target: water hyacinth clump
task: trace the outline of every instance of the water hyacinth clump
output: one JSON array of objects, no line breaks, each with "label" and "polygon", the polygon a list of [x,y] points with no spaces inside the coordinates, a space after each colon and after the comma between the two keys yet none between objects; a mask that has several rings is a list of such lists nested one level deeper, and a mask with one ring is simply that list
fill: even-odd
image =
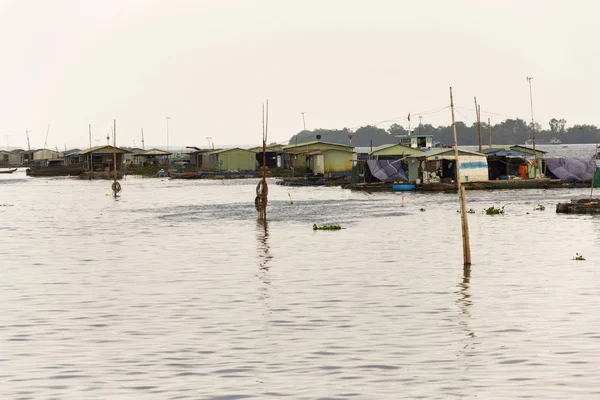
[{"label": "water hyacinth clump", "polygon": [[576,254],[573,259],[574,260],[581,261],[585,260],[585,259],[582,254],[581,256],[579,253],[576,253]]},{"label": "water hyacinth clump", "polygon": [[319,226],[315,224],[313,224],[313,230],[341,230],[342,228],[341,226],[337,225],[327,225]]},{"label": "water hyacinth clump", "polygon": [[504,214],[504,206],[501,208],[497,208],[493,206],[492,207],[486,208],[483,212],[487,215],[495,215]]}]

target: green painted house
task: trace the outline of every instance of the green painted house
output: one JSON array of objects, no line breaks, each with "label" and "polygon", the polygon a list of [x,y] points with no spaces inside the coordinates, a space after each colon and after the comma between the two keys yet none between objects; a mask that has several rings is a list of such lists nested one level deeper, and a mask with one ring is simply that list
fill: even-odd
[{"label": "green painted house", "polygon": [[292,168],[302,171],[311,171],[315,174],[346,173],[351,172],[355,157],[355,155],[353,151],[354,147],[348,145],[316,141],[284,146],[283,150],[289,157]]},{"label": "green painted house", "polygon": [[222,149],[209,152],[205,154],[208,160],[206,167],[218,171],[255,171],[257,167],[256,153],[250,150],[238,148],[232,148],[228,149]]}]

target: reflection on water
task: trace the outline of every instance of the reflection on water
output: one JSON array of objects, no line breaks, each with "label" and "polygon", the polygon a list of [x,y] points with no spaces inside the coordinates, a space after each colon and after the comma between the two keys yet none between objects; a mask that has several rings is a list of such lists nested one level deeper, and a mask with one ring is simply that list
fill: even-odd
[{"label": "reflection on water", "polygon": [[257,243],[259,264],[257,277],[258,277],[262,284],[259,288],[259,299],[264,305],[263,317],[266,325],[265,330],[271,317],[271,308],[269,302],[269,287],[271,284],[269,277],[269,267],[272,257],[269,250],[269,245],[268,241],[269,237],[268,226],[268,221],[259,219],[257,222]]},{"label": "reflection on water", "polygon": [[459,289],[458,293],[460,296],[458,300],[458,304],[460,309],[462,318],[460,322],[465,329],[467,335],[471,337],[475,337],[475,334],[469,326],[469,320],[471,316],[470,312],[470,308],[472,304],[471,296],[469,290],[470,286],[471,274],[471,266],[463,266],[463,275],[462,282],[458,285]]},{"label": "reflection on water", "polygon": [[[469,218],[473,266],[463,270],[458,200],[454,194],[424,193],[394,193],[364,194],[333,188],[290,188],[270,184],[268,224],[257,222],[254,203],[256,180],[226,181],[184,181],[128,178],[118,202],[111,199],[106,181],[28,178],[19,170],[0,184],[0,203],[14,206],[0,208],[0,232],[5,233],[0,246],[0,399],[319,399],[476,398],[493,399],[533,398],[554,399],[599,397],[600,293],[598,289],[599,230],[598,217],[560,215],[553,212],[555,203],[588,194],[585,189],[467,192],[468,207],[477,210]],[[312,224],[342,224],[341,231],[312,231]],[[480,212],[489,206],[505,206],[506,215],[488,216]],[[586,262],[572,261],[575,251],[586,256]],[[546,211],[532,211],[537,204],[546,205]]]}]

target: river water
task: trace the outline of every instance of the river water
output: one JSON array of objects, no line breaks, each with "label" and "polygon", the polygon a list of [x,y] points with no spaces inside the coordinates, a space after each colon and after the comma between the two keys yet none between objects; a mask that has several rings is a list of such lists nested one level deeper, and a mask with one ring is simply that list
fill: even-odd
[{"label": "river water", "polygon": [[[122,196],[116,202],[110,195],[110,182],[55,178],[29,178],[22,168],[13,175],[0,176],[0,267],[0,399],[313,399],[482,398],[588,399],[600,398],[600,216],[574,216],[555,214],[555,203],[590,194],[588,189],[573,189],[467,192],[470,230],[473,267],[463,270],[458,200],[453,193],[357,193],[337,188],[288,188],[270,183],[268,225],[258,224],[253,202],[256,180],[219,181],[127,178],[122,183]],[[341,224],[345,229],[336,232],[312,231],[312,224]],[[488,216],[481,212],[488,206],[505,206],[505,215]],[[573,261],[576,253],[583,254],[586,261]],[[545,211],[533,211],[537,203],[546,206]]]}]

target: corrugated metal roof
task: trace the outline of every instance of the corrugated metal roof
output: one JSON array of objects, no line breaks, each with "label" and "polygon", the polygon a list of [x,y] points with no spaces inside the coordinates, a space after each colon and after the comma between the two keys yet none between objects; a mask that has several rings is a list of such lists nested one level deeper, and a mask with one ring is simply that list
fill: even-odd
[{"label": "corrugated metal roof", "polygon": [[[90,153],[97,154],[105,154],[114,153],[114,147],[109,145],[103,145],[99,146],[95,146],[85,150],[80,151],[79,154],[82,155]],[[117,153],[131,153],[127,150],[125,150],[117,147]]]},{"label": "corrugated metal roof", "polygon": [[167,156],[173,154],[171,153],[163,150],[157,149],[152,149],[141,153],[135,154],[138,156],[150,156],[148,157],[155,156],[153,157],[160,156]]},{"label": "corrugated metal roof", "polygon": [[[512,149],[517,148],[524,149],[528,150],[532,152],[534,151],[534,149],[526,146],[520,145],[514,145],[509,147]],[[544,154],[548,152],[539,149],[535,149],[536,152],[542,153]]]},{"label": "corrugated metal roof", "polygon": [[[431,149],[420,154],[409,155],[408,158],[421,158],[425,157],[428,158],[446,156],[454,156],[455,152],[453,148],[443,148],[439,149]],[[471,155],[484,157],[486,155],[478,152],[461,149],[459,147],[459,155]]]},{"label": "corrugated metal roof", "polygon": [[291,149],[296,147],[300,147],[318,144],[328,145],[349,148],[354,148],[354,146],[347,145],[338,143],[333,143],[321,141],[312,141],[310,142],[306,142],[290,145],[283,146],[283,150]]},{"label": "corrugated metal roof", "polygon": [[389,144],[381,145],[373,149],[372,153],[370,154],[380,151],[397,146],[407,149],[414,152],[415,151],[423,152],[423,150],[421,149],[417,149],[404,145],[400,143],[395,143],[393,144]]},{"label": "corrugated metal roof", "polygon": [[507,149],[498,149],[494,151],[486,152],[487,157],[488,156],[507,157],[525,157],[528,155],[526,154],[515,150]]},{"label": "corrugated metal roof", "polygon": [[[283,145],[277,144],[271,144],[266,146],[266,151],[269,152],[275,152],[282,151],[284,147]],[[264,147],[260,146],[255,146],[257,147],[250,148],[249,150],[254,152],[257,153],[261,153]]]},{"label": "corrugated metal roof", "polygon": [[255,153],[250,150],[244,149],[237,147],[233,148],[231,148],[215,150],[208,153],[208,154],[212,155],[215,154],[219,154],[227,152],[234,150],[242,150],[240,151]]}]

